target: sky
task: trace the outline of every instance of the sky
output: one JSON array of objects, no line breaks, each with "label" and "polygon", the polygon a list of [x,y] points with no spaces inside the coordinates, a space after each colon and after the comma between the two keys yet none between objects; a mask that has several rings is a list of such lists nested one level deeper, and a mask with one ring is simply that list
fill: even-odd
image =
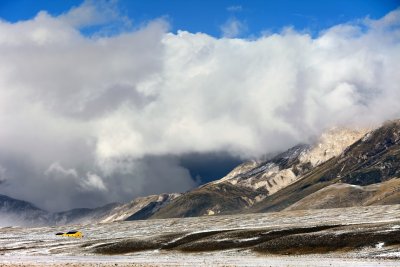
[{"label": "sky", "polygon": [[[230,1],[226,0],[212,1],[159,0],[143,1],[120,0],[116,1],[110,1],[118,11],[119,16],[125,17],[129,22],[131,27],[136,28],[153,20],[161,18],[166,19],[169,24],[169,31],[176,33],[179,29],[194,33],[201,32],[216,37],[227,35],[238,35],[234,37],[258,37],[264,32],[278,32],[287,27],[292,27],[297,30],[316,34],[320,31],[338,24],[368,17],[378,19],[399,6],[399,0],[339,0],[333,1],[303,0],[267,1],[261,0],[243,1]],[[32,19],[39,12],[44,10],[53,16],[59,16],[72,8],[82,5],[83,0],[52,1],[46,0],[2,0],[0,4],[0,16],[4,21],[15,22]],[[88,29],[82,29],[85,34],[92,34],[99,28],[93,27]]]},{"label": "sky", "polygon": [[398,1],[172,1],[48,1],[6,1],[0,3],[0,194],[30,201],[44,209],[56,211],[79,207],[95,207],[111,202],[126,202],[136,197],[167,192],[183,192],[223,176],[240,162],[285,150],[297,144],[311,142],[324,131],[332,127],[369,127],[390,119],[400,118],[400,74],[400,10]]}]

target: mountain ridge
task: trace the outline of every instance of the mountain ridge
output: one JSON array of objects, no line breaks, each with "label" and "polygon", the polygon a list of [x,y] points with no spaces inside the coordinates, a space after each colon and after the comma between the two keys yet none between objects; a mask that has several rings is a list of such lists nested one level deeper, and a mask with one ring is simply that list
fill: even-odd
[{"label": "mountain ridge", "polygon": [[[293,147],[265,161],[258,162],[252,161],[244,163],[235,168],[224,177],[219,180],[208,183],[183,195],[181,199],[176,199],[155,213],[151,218],[161,218],[195,216],[222,214],[231,214],[239,212],[245,212],[259,202],[295,182],[315,167],[322,163],[339,154],[347,147],[366,134],[367,129],[340,129],[334,128],[321,136],[321,138],[313,145],[301,144]],[[241,199],[247,203],[240,201],[239,207],[232,207],[230,202],[232,197],[236,199]],[[226,187],[234,186],[234,193],[218,189],[222,184]],[[201,205],[194,199],[202,198]],[[183,211],[182,206],[186,206],[186,212]],[[191,206],[187,206],[190,202],[194,204]]]},{"label": "mountain ridge", "polygon": [[[341,182],[358,185],[366,185],[383,182],[392,178],[399,177],[400,167],[400,151],[399,147],[400,139],[400,120],[388,122],[381,127],[370,132],[356,142],[346,148],[340,155],[329,160],[318,166],[300,180],[293,184],[283,189],[276,194],[269,197],[252,207],[251,212],[258,212],[279,211],[293,204],[306,196],[334,183]],[[392,167],[380,169],[391,160]]]},{"label": "mountain ridge", "polygon": [[79,208],[58,212],[49,212],[41,209],[29,202],[9,197],[4,195],[0,195],[0,227],[9,226],[34,226],[57,225],[80,224],[86,224],[96,222],[105,223],[117,221],[137,219],[145,219],[155,212],[168,202],[180,195],[176,193],[170,194],[162,194],[136,198],[130,202],[124,204],[118,203],[110,203],[100,207],[94,208]]},{"label": "mountain ridge", "polygon": [[[357,129],[335,128],[322,134],[315,144],[301,144],[293,147],[266,160],[261,161],[255,160],[242,163],[222,178],[203,185],[184,193],[163,194],[140,197],[124,204],[114,203],[93,209],[77,209],[55,213],[48,213],[25,201],[18,202],[14,207],[11,198],[0,195],[0,213],[18,221],[36,225],[50,224],[54,225],[99,222],[105,223],[126,220],[160,219],[178,217],[211,216],[215,215],[277,211],[303,209],[323,209],[343,206],[395,204],[400,203],[400,178],[400,120],[386,122],[376,129]],[[20,214],[28,211],[26,215]]]}]

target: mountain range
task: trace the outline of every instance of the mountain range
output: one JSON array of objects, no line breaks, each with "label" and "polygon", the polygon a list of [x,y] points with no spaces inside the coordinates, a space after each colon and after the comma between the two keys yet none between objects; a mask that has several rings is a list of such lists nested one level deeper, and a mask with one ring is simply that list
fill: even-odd
[{"label": "mountain range", "polygon": [[308,209],[323,209],[341,207],[400,204],[400,170],[400,120],[387,122],[375,129],[353,129],[335,128],[321,135],[317,142],[310,144],[300,144],[266,160],[244,162],[222,178],[199,187],[185,193],[155,195],[137,198],[126,204],[113,203],[94,209],[76,209],[64,212],[52,213],[42,210],[27,202],[10,198],[6,196],[0,196],[0,214],[3,226],[11,222],[21,225],[53,225],[131,220],[202,216],[212,216],[224,214],[250,213]]}]

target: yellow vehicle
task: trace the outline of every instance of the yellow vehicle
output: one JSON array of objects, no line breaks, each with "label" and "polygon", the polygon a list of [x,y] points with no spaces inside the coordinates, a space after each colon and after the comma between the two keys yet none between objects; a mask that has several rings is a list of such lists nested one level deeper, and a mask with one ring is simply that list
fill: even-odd
[{"label": "yellow vehicle", "polygon": [[78,231],[69,231],[71,232],[63,233],[58,233],[55,235],[59,236],[70,237],[78,238],[82,238],[83,236],[82,232]]}]

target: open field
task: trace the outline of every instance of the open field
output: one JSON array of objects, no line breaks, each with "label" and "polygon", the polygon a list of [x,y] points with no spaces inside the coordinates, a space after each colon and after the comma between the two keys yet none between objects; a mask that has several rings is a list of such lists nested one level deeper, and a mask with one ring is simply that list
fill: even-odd
[{"label": "open field", "polygon": [[[400,266],[400,205],[392,205],[322,210],[294,211],[275,213],[254,214],[140,221],[120,222],[116,223],[54,227],[28,228],[8,227],[0,229],[0,266],[86,266],[194,266],[321,266]],[[70,230],[81,230],[84,234],[84,238],[76,239],[54,236],[58,232],[65,232]]]}]

